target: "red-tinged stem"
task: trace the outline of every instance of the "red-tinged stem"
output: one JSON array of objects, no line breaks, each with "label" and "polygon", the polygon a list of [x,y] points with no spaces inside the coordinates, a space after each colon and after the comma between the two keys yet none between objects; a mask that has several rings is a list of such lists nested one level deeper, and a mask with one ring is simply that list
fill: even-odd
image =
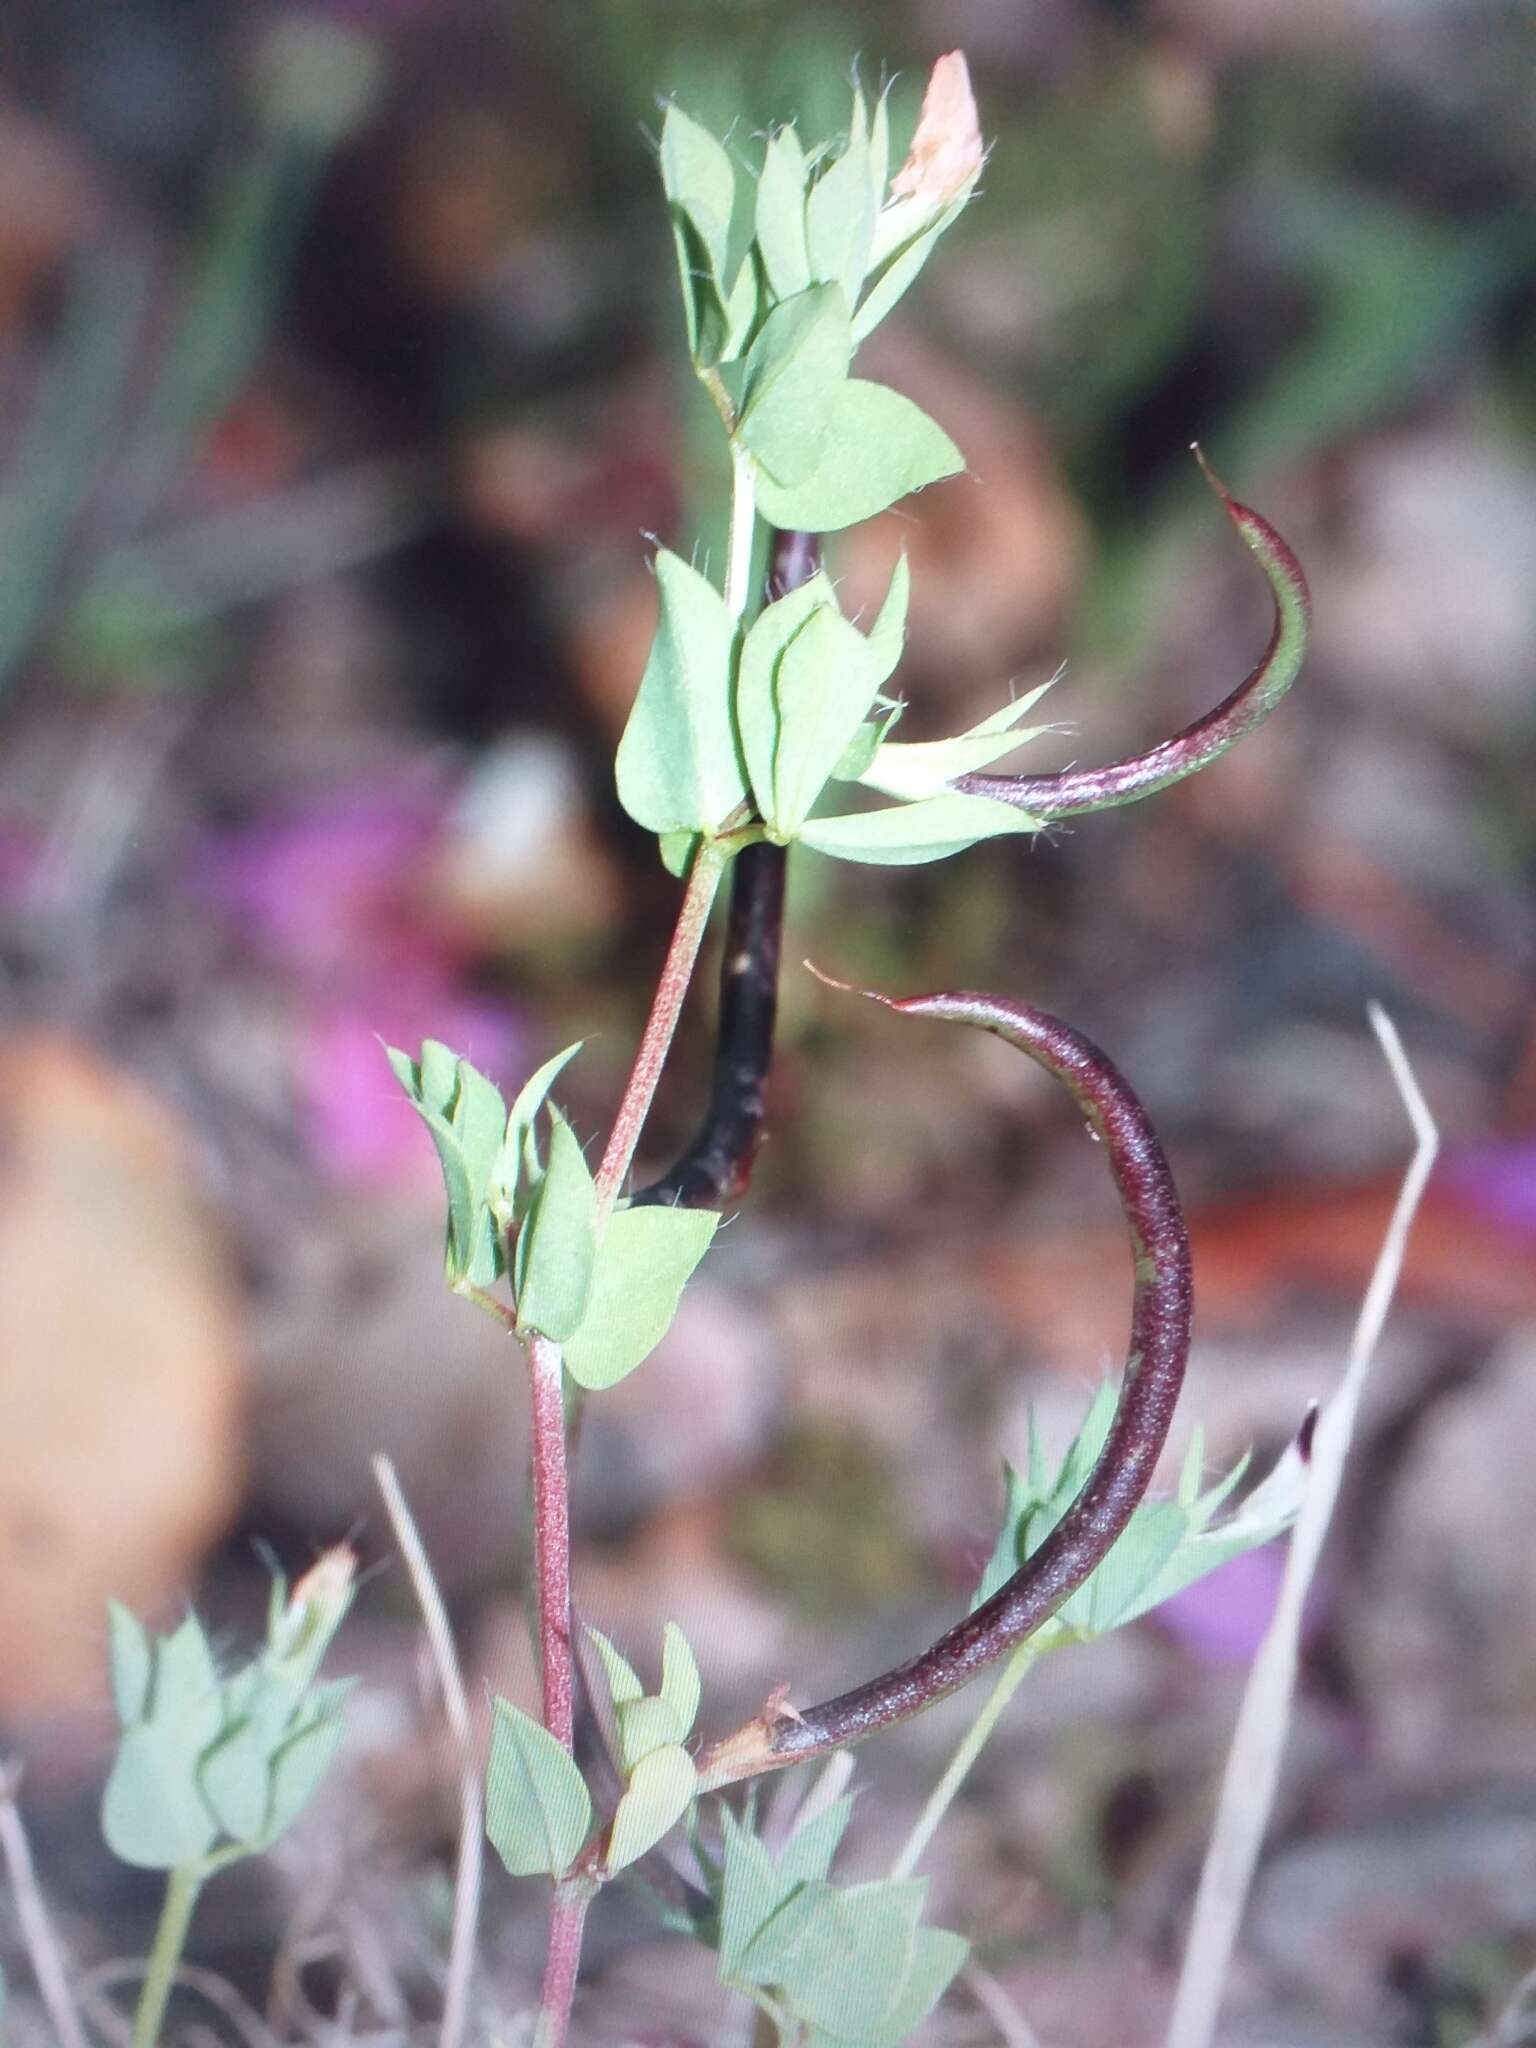
[{"label": "red-tinged stem", "polygon": [[571,1611],[569,1495],[561,1349],[545,1337],[533,1335],[527,1341],[531,1389],[532,1467],[535,1567],[544,1726],[569,1752],[573,1747],[575,1681],[574,1677]]},{"label": "red-tinged stem", "polygon": [[586,1913],[598,1886],[591,1877],[576,1874],[557,1883],[554,1895],[539,2016],[532,2048],[564,2048],[579,1970]]},{"label": "red-tinged stem", "polygon": [[1268,646],[1258,665],[1215,709],[1145,753],[1106,766],[1039,776],[1015,776],[974,773],[956,778],[952,786],[959,792],[999,800],[1045,820],[1115,807],[1157,792],[1205,768],[1268,716],[1291,687],[1306,653],[1311,606],[1305,575],[1288,545],[1263,517],[1231,497],[1196,446],[1195,455],[1238,534],[1263,569],[1274,598],[1275,618]]},{"label": "red-tinged stem", "polygon": [[1187,1234],[1171,1173],[1147,1114],[1125,1080],[1092,1041],[1053,1017],[994,995],[948,993],[888,1003],[899,1014],[963,1022],[992,1032],[1036,1060],[1067,1087],[1105,1148],[1129,1231],[1135,1274],[1130,1342],[1119,1399],[1106,1443],[1082,1490],[1057,1527],[1002,1588],[919,1657],[804,1713],[766,1712],[700,1758],[700,1788],[708,1790],[810,1759],[922,1710],[954,1690],[1040,1629],[1103,1560],[1128,1523],[1149,1484],[1168,1432],[1191,1340],[1192,1286]]},{"label": "red-tinged stem", "polygon": [[599,1224],[607,1217],[627,1175],[675,1031],[714,900],[729,854],[719,843],[703,841],[694,857],[680,911],[636,1059],[596,1177]]}]

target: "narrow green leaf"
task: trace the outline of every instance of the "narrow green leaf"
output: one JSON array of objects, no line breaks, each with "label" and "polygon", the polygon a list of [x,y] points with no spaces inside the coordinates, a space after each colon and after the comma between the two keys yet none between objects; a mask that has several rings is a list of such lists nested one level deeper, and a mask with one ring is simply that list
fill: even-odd
[{"label": "narrow green leaf", "polygon": [[503,1229],[524,1215],[532,1189],[523,1167],[525,1136],[531,1131],[555,1080],[586,1043],[582,1040],[569,1045],[546,1060],[521,1087],[506,1118],[504,1138],[492,1162],[489,1175],[491,1205]]},{"label": "narrow green leaf", "polygon": [[190,1756],[189,1770],[200,1751],[217,1737],[223,1718],[215,1665],[203,1630],[195,1615],[189,1614],[175,1631],[155,1644],[154,1667],[148,1718],[170,1743],[182,1746]]},{"label": "narrow green leaf", "polygon": [[784,649],[774,677],[779,726],[773,766],[773,802],[765,818],[771,832],[787,841],[795,836],[860,727],[877,688],[870,670],[867,642],[859,631],[830,607],[817,608]]},{"label": "narrow green leaf", "polygon": [[883,743],[857,779],[865,786],[897,798],[916,800],[940,793],[959,776],[982,769],[1035,737],[1047,728],[1018,729],[1018,723],[1048,687],[1048,683],[1007,705],[959,735],[940,741],[907,743],[892,741]]},{"label": "narrow green leaf", "polygon": [[736,723],[757,809],[766,817],[774,805],[774,766],[779,737],[779,715],[775,676],[785,648],[815,610],[824,606],[836,610],[836,597],[824,571],[819,571],[808,582],[765,607],[751,625],[742,644],[735,693]]},{"label": "narrow green leaf", "polygon": [[596,1190],[581,1147],[564,1117],[549,1104],[552,1125],[547,1169],[533,1196],[518,1242],[516,1268],[517,1329],[537,1331],[557,1343],[564,1343],[578,1331],[591,1298],[596,1244]]},{"label": "narrow green leaf", "polygon": [[281,1747],[273,1759],[271,1800],[264,1842],[269,1845],[285,1832],[314,1793],[340,1746],[345,1726],[339,1716],[323,1716],[312,1721]]},{"label": "narrow green leaf", "polygon": [[[907,1977],[895,2000],[875,2030],[859,2041],[858,2048],[900,2048],[938,2003],[969,1955],[970,1944],[961,1936],[948,1930],[918,1927],[914,1935]],[[812,2048],[818,2036],[814,2031],[806,2048]],[[826,2034],[823,2038],[829,2043],[840,2038]]]},{"label": "narrow green leaf", "polygon": [[862,341],[885,318],[918,277],[942,234],[951,226],[963,210],[970,196],[970,188],[960,197],[952,202],[931,226],[899,245],[892,253],[882,255],[882,228],[877,218],[872,244],[870,282],[852,320],[855,344]]},{"label": "narrow green leaf", "polygon": [[662,1670],[660,1697],[676,1715],[681,1731],[678,1740],[684,1740],[692,1729],[701,1699],[701,1681],[697,1663],[685,1636],[677,1624],[669,1621],[664,1625]]},{"label": "narrow green leaf", "polygon": [[615,1722],[618,1735],[621,1760],[626,1772],[632,1772],[643,1759],[661,1747],[679,1744],[688,1732],[679,1715],[666,1701],[657,1696],[647,1696],[635,1701],[627,1701],[615,1708]]},{"label": "narrow green leaf", "polygon": [[109,1640],[112,1690],[119,1722],[125,1728],[140,1720],[145,1712],[149,1696],[152,1668],[152,1652],[148,1638],[138,1618],[113,1598],[108,1603]]},{"label": "narrow green leaf", "polygon": [[272,1786],[270,1749],[260,1733],[247,1721],[239,1721],[201,1759],[198,1769],[198,1782],[203,1799],[224,1834],[239,1842],[256,1843],[261,1837],[267,1821]]},{"label": "narrow green leaf", "polygon": [[764,468],[757,475],[757,508],[772,525],[818,532],[834,531],[876,515],[915,490],[964,469],[964,459],[950,437],[913,402],[887,387],[854,378],[844,382],[832,409],[817,467],[804,481],[782,485]]},{"label": "narrow green leaf", "polygon": [[806,243],[805,214],[806,168],[804,154],[793,127],[785,127],[769,137],[758,179],[755,213],[755,236],[767,277],[775,297],[784,302],[805,291],[812,283]]},{"label": "narrow green leaf", "polygon": [[655,563],[660,602],[659,628],[617,753],[616,778],[620,802],[637,823],[660,834],[714,832],[746,795],[746,782],[731,715],[731,685],[737,623],[721,596],[703,576],[670,551],[661,549]]},{"label": "narrow green leaf", "polygon": [[852,1813],[853,1797],[845,1794],[832,1802],[810,1820],[797,1826],[777,1860],[780,1881],[794,1884],[825,1881]]},{"label": "narrow green leaf", "polygon": [[485,1076],[439,1041],[425,1041],[419,1063],[395,1048],[385,1047],[393,1071],[428,1128],[439,1155],[449,1208],[446,1266],[450,1283],[491,1284],[503,1268],[499,1238],[487,1204],[488,1187],[505,1128],[506,1110],[499,1092]]},{"label": "narrow green leaf", "polygon": [[910,569],[907,555],[903,550],[894,569],[886,596],[867,637],[871,670],[877,687],[882,687],[898,666],[904,647],[910,589]]},{"label": "narrow green leaf", "polygon": [[687,215],[703,244],[717,277],[723,275],[735,198],[736,171],[728,152],[707,130],[670,103],[664,116],[660,142],[660,164],[664,188],[669,199]]},{"label": "narrow green leaf", "polygon": [[719,1975],[726,1981],[756,1981],[743,1978],[744,1958],[757,1933],[781,1905],[793,1886],[782,1880],[770,1854],[751,1829],[740,1822],[729,1807],[721,1807],[722,1849],[719,1936]]},{"label": "narrow green leaf", "polygon": [[743,390],[736,435],[742,446],[781,484],[797,483],[816,472],[846,380],[851,351],[847,300],[835,285],[821,283],[770,311],[745,358]]},{"label": "narrow green leaf", "polygon": [[862,94],[855,87],[849,140],[843,152],[821,171],[810,189],[805,208],[807,248],[812,277],[819,283],[838,285],[849,308],[856,302],[870,256],[876,220],[876,202],[871,183],[867,120]]},{"label": "narrow green leaf", "polygon": [[1031,1502],[1036,1497],[1027,1479],[1009,1462],[1004,1461],[1005,1505],[999,1533],[971,1602],[971,1612],[993,1596],[1021,1566],[1023,1558],[1020,1548],[1020,1526]]},{"label": "narrow green leaf", "polygon": [[198,1862],[213,1847],[217,1834],[216,1822],[199,1795],[196,1783],[197,1749],[187,1747],[176,1730],[145,1720],[124,1731],[104,1792],[100,1824],[108,1847],[118,1859],[135,1867],[166,1870]]},{"label": "narrow green leaf", "polygon": [[807,820],[798,836],[803,843],[836,857],[872,864],[917,864],[940,859],[986,839],[1038,830],[1037,820],[991,799],[967,796],[952,792],[880,810]]},{"label": "narrow green leaf", "polygon": [[684,1287],[707,1250],[720,1219],[711,1212],[645,1206],[618,1210],[610,1218],[597,1251],[590,1291],[580,1324],[566,1341],[565,1364],[577,1383],[593,1392],[616,1384],[643,1362],[671,1325]]},{"label": "narrow green leaf", "polygon": [[511,1876],[546,1874],[558,1879],[569,1870],[587,1838],[592,1822],[591,1800],[576,1764],[558,1741],[525,1713],[500,1697],[494,1701],[492,1738],[486,1785],[486,1829],[490,1840]]},{"label": "narrow green leaf", "polygon": [[665,1836],[682,1817],[696,1793],[697,1778],[693,1761],[682,1747],[673,1745],[651,1751],[636,1767],[616,1811],[605,1859],[610,1870],[622,1869],[637,1860]]},{"label": "narrow green leaf", "polygon": [[634,1669],[605,1635],[589,1625],[585,1631],[597,1650],[603,1668],[611,1702],[615,1708],[628,1702],[641,1699],[644,1695],[644,1687]]}]

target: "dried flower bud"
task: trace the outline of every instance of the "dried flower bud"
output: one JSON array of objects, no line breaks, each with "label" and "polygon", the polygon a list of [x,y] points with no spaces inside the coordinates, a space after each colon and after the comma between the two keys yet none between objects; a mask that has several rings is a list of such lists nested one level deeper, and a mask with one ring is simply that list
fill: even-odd
[{"label": "dried flower bud", "polygon": [[269,1635],[268,1656],[278,1664],[292,1667],[302,1683],[308,1684],[347,1610],[354,1593],[357,1556],[347,1544],[329,1548],[294,1585],[280,1613],[274,1616]]},{"label": "dried flower bud", "polygon": [[918,123],[907,158],[891,182],[892,200],[914,199],[920,201],[925,212],[936,215],[969,188],[979,173],[985,153],[966,60],[958,49],[936,60],[926,89]]}]

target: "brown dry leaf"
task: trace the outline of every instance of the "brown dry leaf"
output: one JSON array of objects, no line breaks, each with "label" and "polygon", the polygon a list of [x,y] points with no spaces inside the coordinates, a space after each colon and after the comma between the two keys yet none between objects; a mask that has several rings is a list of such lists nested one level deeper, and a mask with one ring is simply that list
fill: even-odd
[{"label": "brown dry leaf", "polygon": [[203,1551],[235,1512],[240,1486],[241,1331],[236,1292],[189,1174],[185,1137],[164,1106],[78,1045],[42,1034],[11,1038],[4,1046],[7,1085],[0,1127],[0,1711],[35,1714],[99,1699],[105,1684],[105,1602],[110,1594],[140,1612],[160,1609],[191,1581]]}]

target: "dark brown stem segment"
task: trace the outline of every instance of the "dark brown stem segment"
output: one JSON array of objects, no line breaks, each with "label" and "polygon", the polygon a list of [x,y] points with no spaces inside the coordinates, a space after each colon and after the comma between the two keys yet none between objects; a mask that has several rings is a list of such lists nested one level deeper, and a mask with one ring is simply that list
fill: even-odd
[{"label": "dark brown stem segment", "polygon": [[[764,1126],[764,1088],[772,1061],[776,1020],[787,849],[762,842],[744,848],[734,859],[729,915],[721,971],[717,1043],[706,1113],[700,1129],[676,1164],[656,1181],[630,1197],[632,1203],[719,1209],[745,1194]],[[770,596],[777,599],[810,580],[820,566],[816,536],[783,530],[774,537],[769,583]]]},{"label": "dark brown stem segment", "polygon": [[1268,716],[1293,683],[1306,653],[1311,606],[1305,575],[1288,545],[1263,517],[1231,497],[1196,446],[1194,453],[1241,539],[1261,565],[1274,595],[1275,617],[1269,643],[1259,664],[1214,710],[1145,753],[1104,767],[1040,776],[1012,776],[978,773],[957,777],[955,790],[1004,802],[1045,820],[1115,807],[1151,795],[1203,769]]},{"label": "dark brown stem segment", "polygon": [[1168,1432],[1189,1353],[1192,1287],[1188,1239],[1176,1191],[1162,1148],[1142,1104],[1106,1056],[1079,1031],[1037,1010],[988,994],[946,993],[888,1003],[902,1015],[960,1022],[992,1032],[1036,1060],[1068,1088],[1104,1146],[1129,1229],[1135,1274],[1129,1351],[1116,1413],[1100,1457],[1074,1504],[1043,1544],[997,1593],[917,1658],[802,1714],[760,1717],[700,1758],[701,1787],[708,1790],[819,1756],[921,1710],[958,1688],[1044,1625],[1107,1555],[1145,1493]]}]

